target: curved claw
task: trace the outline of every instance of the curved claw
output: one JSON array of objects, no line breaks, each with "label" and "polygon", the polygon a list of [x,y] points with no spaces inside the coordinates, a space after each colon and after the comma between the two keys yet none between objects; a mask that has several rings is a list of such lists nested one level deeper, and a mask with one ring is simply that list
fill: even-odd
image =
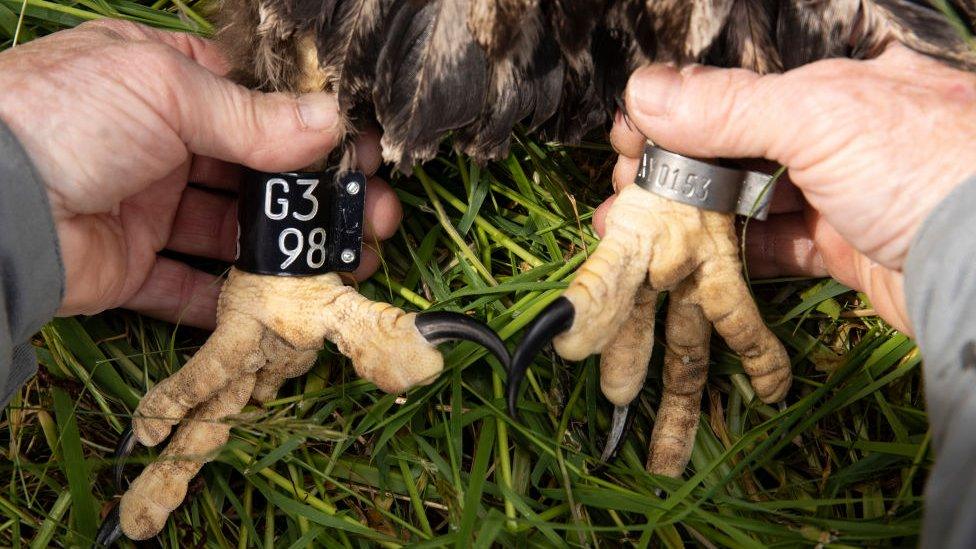
[{"label": "curved claw", "polygon": [[125,489],[122,487],[123,478],[123,471],[126,460],[135,448],[137,440],[130,425],[122,434],[113,454],[114,466],[113,470],[116,489],[121,491]]},{"label": "curved claw", "polygon": [[434,345],[449,341],[462,340],[476,343],[484,347],[495,356],[506,369],[510,367],[511,358],[507,348],[496,332],[483,323],[461,313],[442,311],[418,313],[414,324],[418,330],[427,341]]},{"label": "curved claw", "polygon": [[615,406],[614,409],[610,431],[601,456],[602,461],[607,462],[614,458],[624,437],[625,433],[629,430],[631,423],[628,416],[630,405],[623,406]]},{"label": "curved claw", "polygon": [[518,416],[516,406],[518,395],[527,370],[534,357],[557,335],[569,329],[573,322],[575,314],[575,309],[572,303],[566,297],[559,297],[548,306],[528,325],[523,339],[515,351],[509,371],[507,391],[509,413],[513,418]]},{"label": "curved claw", "polygon": [[120,518],[120,510],[119,503],[117,501],[100,526],[95,541],[95,547],[110,547],[122,536],[122,532]]}]

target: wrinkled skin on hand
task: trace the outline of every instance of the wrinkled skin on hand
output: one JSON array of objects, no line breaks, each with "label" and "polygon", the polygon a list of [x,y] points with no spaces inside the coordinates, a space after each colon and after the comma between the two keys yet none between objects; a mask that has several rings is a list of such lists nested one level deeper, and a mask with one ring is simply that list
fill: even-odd
[{"label": "wrinkled skin on hand", "polygon": [[[820,61],[780,74],[761,75],[747,70],[692,66],[679,70],[659,64],[634,72],[626,92],[627,120],[618,117],[610,137],[620,156],[614,176],[618,191],[632,182],[646,139],[677,153],[698,158],[765,158],[786,167],[790,185],[780,181],[779,190],[793,190],[792,208],[782,207],[765,222],[750,222],[745,251],[753,277],[832,275],[844,284],[866,293],[879,314],[897,329],[912,333],[905,309],[901,269],[915,233],[937,204],[972,173],[976,164],[976,75],[949,67],[894,43],[879,58],[861,61],[838,59]],[[607,203],[594,217],[598,232],[601,217],[609,207]]]},{"label": "wrinkled skin on hand", "polygon": [[[334,96],[326,93],[293,94],[253,92],[224,78],[230,67],[215,42],[186,34],[169,33],[118,20],[102,20],[50,35],[0,53],[0,116],[25,148],[48,195],[66,277],[60,315],[94,314],[110,308],[123,307],[172,322],[213,329],[220,279],[158,252],[166,251],[227,261],[234,260],[236,233],[236,202],[230,194],[238,189],[241,165],[267,172],[295,170],[319,160],[340,141],[340,117]],[[366,242],[373,242],[391,237],[401,216],[395,192],[374,176],[367,182]],[[371,176],[380,163],[379,134],[371,131],[356,142],[360,170]],[[360,281],[368,277],[380,264],[375,250],[364,249],[360,269],[354,274]]]}]

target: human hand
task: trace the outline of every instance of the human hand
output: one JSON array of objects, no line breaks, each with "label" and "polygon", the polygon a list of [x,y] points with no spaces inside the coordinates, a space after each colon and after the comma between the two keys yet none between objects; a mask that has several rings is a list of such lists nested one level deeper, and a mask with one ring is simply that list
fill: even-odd
[{"label": "human hand", "polygon": [[[689,67],[680,71],[660,64],[636,71],[626,92],[627,120],[618,115],[610,139],[621,156],[613,174],[616,191],[633,182],[646,137],[672,152],[700,158],[765,158],[786,166],[793,186],[780,184],[769,221],[750,223],[746,244],[748,267],[755,277],[784,274],[821,276],[829,273],[843,283],[867,293],[878,313],[895,327],[910,333],[903,295],[901,269],[915,233],[934,207],[972,172],[976,163],[976,76],[946,66],[900,46],[893,46],[876,60],[824,60],[782,74],[761,76],[747,70]],[[601,206],[594,218],[600,232],[610,200]]]},{"label": "human hand", "polygon": [[[229,66],[213,42],[184,34],[168,33],[125,22],[105,20],[58,33],[0,54],[0,115],[25,147],[46,187],[58,233],[67,286],[59,314],[89,314],[121,306],[164,319],[202,327],[213,327],[219,286],[218,278],[157,254],[164,250],[228,261],[233,260],[236,241],[236,201],[229,193],[237,188],[241,164],[262,171],[297,170],[321,159],[339,142],[340,118],[334,97],[325,93],[295,96],[252,92],[224,78]],[[386,183],[372,176],[366,193],[367,243],[391,237],[402,212],[395,194]],[[359,168],[372,175],[380,164],[379,137],[374,133],[361,135],[357,144]],[[365,248],[356,279],[368,277],[379,266],[376,252]]]}]

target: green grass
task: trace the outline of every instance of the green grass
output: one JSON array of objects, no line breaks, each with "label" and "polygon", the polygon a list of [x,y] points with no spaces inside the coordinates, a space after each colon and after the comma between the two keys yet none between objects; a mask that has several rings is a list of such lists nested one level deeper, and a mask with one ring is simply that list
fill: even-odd
[{"label": "green grass", "polygon": [[[400,398],[384,394],[355,377],[347,359],[327,349],[309,376],[288,382],[277,401],[235,417],[231,443],[200,475],[158,539],[165,547],[432,546],[729,546],[886,546],[913,543],[919,533],[924,476],[931,463],[928,426],[921,397],[920,359],[914,344],[872,316],[863,297],[830,280],[758,281],[752,286],[768,322],[789,348],[797,377],[785,412],[755,401],[738,360],[718,338],[713,339],[711,376],[690,469],[682,480],[655,477],[644,472],[647,443],[659,398],[661,351],[656,349],[648,382],[636,405],[638,419],[617,460],[605,467],[598,458],[612,408],[599,393],[597,360],[569,364],[549,353],[536,360],[522,402],[523,423],[513,423],[504,412],[504,371],[473,345],[445,346],[447,370],[436,382]],[[476,312],[514,346],[523,327],[564,289],[574,270],[597,244],[588,222],[594,207],[608,192],[613,155],[603,142],[567,149],[519,137],[508,160],[480,168],[447,151],[410,177],[392,177],[406,210],[402,229],[385,247],[382,271],[359,288],[368,296],[413,310],[434,308]],[[3,413],[0,429],[0,547],[89,546],[99,518],[116,496],[111,481],[111,449],[145,389],[182,366],[207,335],[120,311],[94,317],[55,320],[35,338],[42,370]],[[200,30],[200,2],[137,4],[127,0],[0,0],[0,39],[8,46],[93,17],[121,16],[168,28]]]}]

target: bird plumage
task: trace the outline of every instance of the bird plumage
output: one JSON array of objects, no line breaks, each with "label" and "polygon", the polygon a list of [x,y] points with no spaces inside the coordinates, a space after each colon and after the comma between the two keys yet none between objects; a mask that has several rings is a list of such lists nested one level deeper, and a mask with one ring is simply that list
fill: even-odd
[{"label": "bird plumage", "polygon": [[[630,71],[650,61],[701,62],[775,72],[830,57],[868,58],[879,54],[892,39],[963,69],[976,70],[976,52],[966,34],[976,21],[976,1],[962,0],[943,4],[953,11],[949,15],[921,0],[563,0],[223,0],[220,37],[231,53],[242,83],[268,90],[306,91],[315,86],[336,93],[348,120],[348,133],[377,122],[383,129],[384,157],[404,170],[435,155],[441,139],[453,134],[456,147],[481,162],[507,155],[510,131],[519,123],[541,131],[544,138],[573,143],[604,122],[617,107]],[[310,40],[316,47],[320,78],[310,78],[302,42]]]}]

